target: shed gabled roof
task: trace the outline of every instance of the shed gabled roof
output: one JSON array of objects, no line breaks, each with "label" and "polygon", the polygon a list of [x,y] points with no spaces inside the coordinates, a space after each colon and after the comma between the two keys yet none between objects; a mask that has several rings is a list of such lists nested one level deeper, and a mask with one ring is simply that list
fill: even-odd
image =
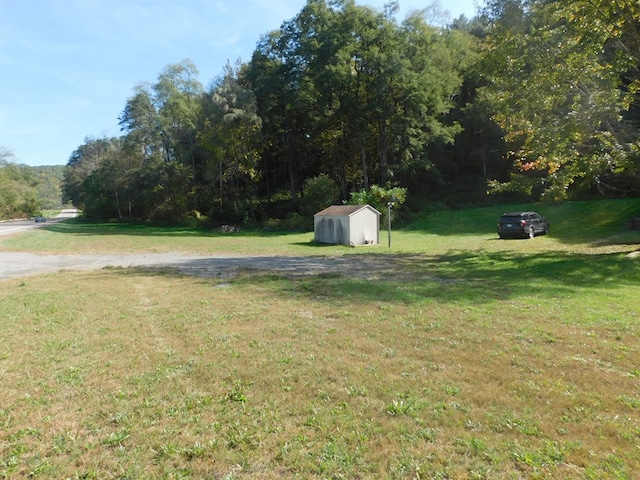
[{"label": "shed gabled roof", "polygon": [[333,205],[315,214],[314,216],[351,216],[356,213],[362,210],[367,209],[373,212],[378,215],[381,214],[377,210],[369,205]]}]

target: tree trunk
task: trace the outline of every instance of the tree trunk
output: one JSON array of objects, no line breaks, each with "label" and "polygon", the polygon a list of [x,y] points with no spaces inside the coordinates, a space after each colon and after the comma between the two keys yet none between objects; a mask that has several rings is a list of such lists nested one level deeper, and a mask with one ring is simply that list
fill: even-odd
[{"label": "tree trunk", "polygon": [[289,133],[286,134],[287,156],[287,164],[288,172],[290,187],[290,194],[292,199],[295,199],[297,195],[297,185],[295,168],[294,161],[291,154],[292,150],[290,143],[290,137]]},{"label": "tree trunk", "polygon": [[369,189],[369,178],[368,173],[367,156],[365,147],[363,143],[360,143],[362,171],[363,177],[363,187],[367,192]]},{"label": "tree trunk", "polygon": [[118,191],[116,190],[114,191],[115,197],[115,202],[118,215],[118,219],[122,219],[121,209],[120,208]]},{"label": "tree trunk", "polygon": [[387,142],[386,137],[386,130],[384,122],[380,122],[378,129],[378,151],[380,162],[380,185],[385,185],[387,180],[388,174]]}]

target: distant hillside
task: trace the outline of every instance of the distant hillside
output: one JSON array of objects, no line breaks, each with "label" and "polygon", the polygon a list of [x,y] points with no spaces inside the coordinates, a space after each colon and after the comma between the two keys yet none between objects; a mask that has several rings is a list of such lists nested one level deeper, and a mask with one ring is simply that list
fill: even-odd
[{"label": "distant hillside", "polygon": [[37,190],[38,200],[41,204],[41,208],[46,209],[54,209],[62,207],[62,197],[61,186],[65,165],[56,165],[54,166],[40,166],[32,167],[34,175],[37,181]]}]

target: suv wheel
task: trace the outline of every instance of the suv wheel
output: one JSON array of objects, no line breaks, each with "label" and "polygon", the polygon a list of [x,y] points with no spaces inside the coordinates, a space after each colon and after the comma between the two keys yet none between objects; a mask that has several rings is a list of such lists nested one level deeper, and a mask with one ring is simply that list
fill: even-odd
[{"label": "suv wheel", "polygon": [[529,228],[528,237],[529,239],[533,239],[535,236],[535,231],[533,226],[530,226]]}]

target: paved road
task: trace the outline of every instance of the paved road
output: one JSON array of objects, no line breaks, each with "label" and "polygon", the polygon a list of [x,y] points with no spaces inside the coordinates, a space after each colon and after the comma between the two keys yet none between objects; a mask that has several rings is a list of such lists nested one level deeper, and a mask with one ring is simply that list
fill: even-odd
[{"label": "paved road", "polygon": [[34,221],[34,219],[9,221],[7,222],[0,222],[0,235],[5,235],[36,228],[40,228],[44,226],[48,223],[55,222],[70,218],[76,217],[79,212],[75,209],[66,209],[53,218],[48,218],[46,222],[39,223]]}]

